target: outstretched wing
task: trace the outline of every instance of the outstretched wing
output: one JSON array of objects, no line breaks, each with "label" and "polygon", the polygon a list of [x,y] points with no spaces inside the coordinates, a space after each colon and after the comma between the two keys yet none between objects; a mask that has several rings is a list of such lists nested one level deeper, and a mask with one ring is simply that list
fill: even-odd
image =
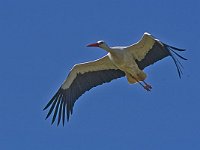
[{"label": "outstretched wing", "polygon": [[176,51],[185,51],[184,49],[180,49],[172,46],[166,45],[168,44],[163,43],[157,39],[156,39],[148,33],[144,33],[144,34],[140,41],[126,48],[127,51],[131,52],[138,65],[138,67],[142,70],[146,67],[166,57],[171,56],[176,66],[179,76],[180,78],[182,73],[182,72],[181,68],[183,67],[179,60],[176,56],[184,60],[188,60],[187,59],[178,54]]},{"label": "outstretched wing", "polygon": [[44,110],[50,107],[49,111],[46,117],[47,118],[50,116],[54,109],[54,112],[52,120],[52,125],[58,115],[58,120],[57,125],[59,125],[62,116],[62,121],[64,126],[65,118],[65,114],[67,114],[67,120],[69,120],[69,118],[73,111],[73,108],[74,104],[79,97],[84,93],[94,87],[118,78],[125,76],[124,72],[120,70],[115,66],[113,64],[110,60],[107,55],[97,60],[85,63],[82,63],[74,66],[70,72],[67,78],[57,92],[44,108]]}]

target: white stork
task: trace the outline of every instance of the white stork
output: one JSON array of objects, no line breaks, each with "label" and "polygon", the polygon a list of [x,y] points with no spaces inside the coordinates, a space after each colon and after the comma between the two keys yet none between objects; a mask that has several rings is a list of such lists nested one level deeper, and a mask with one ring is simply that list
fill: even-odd
[{"label": "white stork", "polygon": [[87,91],[94,87],[118,78],[126,76],[129,83],[138,83],[144,87],[148,92],[153,87],[145,82],[147,76],[142,69],[170,55],[176,66],[180,78],[182,73],[181,68],[182,66],[180,62],[175,56],[177,56],[184,60],[188,60],[180,55],[175,51],[184,51],[184,49],[181,49],[170,46],[156,39],[149,33],[144,33],[140,41],[136,43],[129,46],[123,47],[110,47],[103,41],[99,41],[93,44],[89,44],[88,47],[99,47],[103,49],[109,53],[101,58],[94,61],[87,62],[74,65],[65,81],[64,82],[53,97],[48,103],[45,107],[44,110],[50,107],[46,119],[50,116],[54,109],[54,114],[52,120],[52,124],[53,124],[58,114],[58,120],[57,125],[59,125],[61,118],[64,126],[65,118],[65,113],[67,116],[67,121],[69,121],[69,118],[73,111],[74,104],[79,97]]}]

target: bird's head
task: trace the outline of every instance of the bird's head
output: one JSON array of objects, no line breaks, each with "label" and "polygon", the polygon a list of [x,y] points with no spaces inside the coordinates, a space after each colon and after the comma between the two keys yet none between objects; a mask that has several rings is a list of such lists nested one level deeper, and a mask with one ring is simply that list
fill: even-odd
[{"label": "bird's head", "polygon": [[87,47],[99,47],[106,50],[110,48],[108,46],[103,40],[99,40],[101,41],[96,41],[98,42],[94,43],[87,45]]}]

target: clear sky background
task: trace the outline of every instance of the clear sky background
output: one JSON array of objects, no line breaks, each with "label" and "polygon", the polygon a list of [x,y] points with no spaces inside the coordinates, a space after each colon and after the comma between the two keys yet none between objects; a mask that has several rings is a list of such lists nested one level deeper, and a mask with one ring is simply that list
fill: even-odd
[{"label": "clear sky background", "polygon": [[[154,0],[73,0],[0,0],[0,103],[0,149],[5,150],[19,149],[24,150],[105,150],[177,150],[200,150],[200,145],[200,76],[199,65],[200,47],[200,0],[170,0],[166,1]],[[42,109],[60,86],[74,64],[96,59],[106,54],[105,51],[95,48],[88,48],[84,45],[103,39],[111,46],[132,44],[138,40],[146,30],[156,37],[165,42],[174,46],[188,49],[182,55],[188,58],[188,61],[183,61],[184,69],[183,79],[179,79],[172,59],[167,58],[144,70],[148,75],[147,82],[153,86],[152,92],[147,92],[138,85],[129,85],[124,77],[107,84],[97,87],[86,93],[76,102],[73,114],[69,122],[64,127],[55,125],[51,126],[51,119],[45,120],[46,113]]]}]

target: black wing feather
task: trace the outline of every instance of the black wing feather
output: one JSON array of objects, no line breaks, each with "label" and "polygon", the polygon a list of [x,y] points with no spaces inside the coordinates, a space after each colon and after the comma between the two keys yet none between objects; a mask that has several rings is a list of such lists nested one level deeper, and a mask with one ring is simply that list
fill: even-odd
[{"label": "black wing feather", "polygon": [[[73,108],[74,104],[79,97],[87,91],[88,91],[92,88],[98,85],[100,85],[104,83],[112,81],[114,79],[116,79],[125,76],[125,73],[122,71],[120,70],[110,69],[108,70],[104,70],[91,72],[87,72],[83,74],[79,73],[72,83],[68,89],[64,89],[60,88],[53,97],[48,103],[45,107],[44,110],[50,107],[49,111],[46,117],[47,118],[50,116],[54,109],[54,114],[52,119],[52,123],[54,123],[58,112],[58,120],[57,125],[59,125],[61,117],[62,115],[62,121],[64,126],[65,118],[65,112],[67,115],[67,121],[68,121],[70,116],[73,112]],[[57,106],[56,104],[57,102]]]},{"label": "black wing feather", "polygon": [[57,101],[56,108],[55,106],[53,118],[52,121],[51,125],[52,124],[53,124],[57,115],[58,110],[62,96],[63,95],[60,95]]},{"label": "black wing feather", "polygon": [[59,109],[58,119],[57,126],[59,125],[61,119],[62,111],[63,106],[62,108],[63,102],[63,98],[62,98]]},{"label": "black wing feather", "polygon": [[181,49],[171,46],[167,45],[167,44],[156,41],[155,42],[153,46],[149,51],[145,57],[145,58],[140,61],[137,61],[137,63],[140,69],[142,70],[146,67],[153,64],[154,63],[166,57],[171,56],[176,66],[179,77],[181,78],[182,71],[181,68],[182,65],[176,56],[184,60],[188,60],[176,52],[174,51],[185,51],[185,49]]}]

